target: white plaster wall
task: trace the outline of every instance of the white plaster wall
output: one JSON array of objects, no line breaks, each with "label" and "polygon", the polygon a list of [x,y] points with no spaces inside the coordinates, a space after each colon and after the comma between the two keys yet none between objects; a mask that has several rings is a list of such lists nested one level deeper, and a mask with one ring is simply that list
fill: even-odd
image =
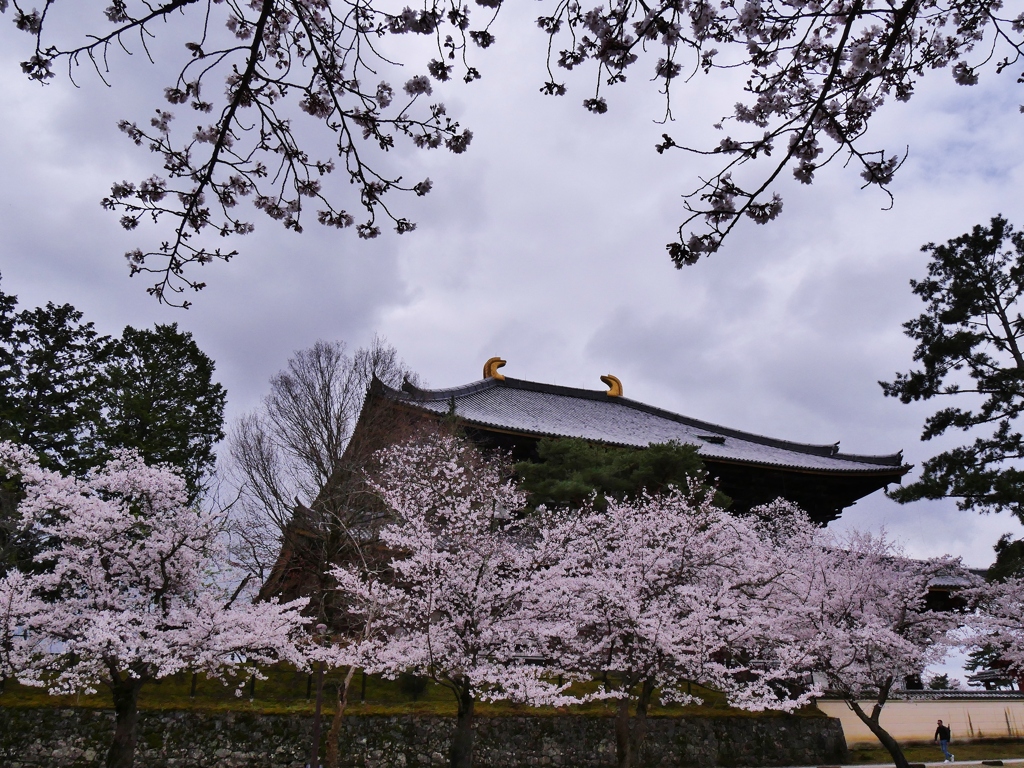
[{"label": "white plaster wall", "polygon": [[[944,700],[890,700],[883,709],[880,724],[898,741],[932,741],[938,719],[951,728],[953,742],[979,739],[1024,738],[1024,699],[948,699]],[[878,744],[877,739],[843,701],[821,700],[816,704],[820,710],[841,720],[848,747],[865,744]],[[870,712],[873,702],[863,701],[859,703],[865,712]]]}]

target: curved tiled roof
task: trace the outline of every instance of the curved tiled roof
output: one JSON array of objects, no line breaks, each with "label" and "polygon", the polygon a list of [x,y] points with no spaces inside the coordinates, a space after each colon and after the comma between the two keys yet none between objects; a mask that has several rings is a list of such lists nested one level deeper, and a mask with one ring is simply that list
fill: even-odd
[{"label": "curved tiled roof", "polygon": [[450,412],[453,406],[457,416],[467,424],[532,436],[576,437],[610,444],[639,447],[672,441],[695,445],[704,459],[829,473],[902,475],[907,469],[900,453],[883,456],[866,456],[839,453],[837,445],[813,445],[785,441],[723,427],[683,416],[622,397],[610,397],[604,392],[537,383],[505,377],[501,380],[491,378],[449,389],[423,390],[408,384],[400,391],[384,387],[384,395],[390,399],[440,415]]}]

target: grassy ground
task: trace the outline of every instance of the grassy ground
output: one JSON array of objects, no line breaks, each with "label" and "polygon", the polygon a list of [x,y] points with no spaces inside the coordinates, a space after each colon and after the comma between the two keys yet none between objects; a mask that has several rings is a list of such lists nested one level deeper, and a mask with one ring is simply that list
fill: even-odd
[{"label": "grassy ground", "polygon": [[[310,675],[281,666],[267,670],[267,680],[232,680],[226,683],[198,675],[195,696],[191,696],[192,675],[184,673],[145,686],[140,694],[140,706],[145,709],[165,710],[250,711],[273,714],[308,713],[314,710],[315,684]],[[401,714],[455,715],[455,704],[450,690],[431,682],[420,683],[422,690],[416,692],[411,681],[392,681],[366,675],[356,672],[349,694],[349,713],[395,715]],[[68,706],[107,708],[112,706],[109,693],[103,689],[92,695],[50,696],[43,690],[8,681],[0,698],[0,705],[13,707]],[[482,716],[584,714],[595,716],[613,716],[614,704],[604,702],[595,702],[566,708],[538,707],[498,702],[478,704],[477,712]],[[773,713],[748,713],[727,707],[722,695],[692,684],[692,693],[706,699],[703,706],[656,705],[651,708],[651,717],[668,717],[690,715],[763,717]],[[324,710],[332,713],[336,688],[344,676],[340,671],[325,675]],[[823,716],[813,709],[800,714],[806,716]]]},{"label": "grassy ground", "polygon": [[[1024,758],[1024,740],[994,740],[954,743],[950,745],[949,750],[956,758],[957,762],[981,760],[1003,760]],[[893,764],[890,755],[882,746],[850,749],[848,763],[853,765],[872,764]],[[903,744],[904,754],[910,762],[939,762],[943,760],[943,755],[937,744]]]}]

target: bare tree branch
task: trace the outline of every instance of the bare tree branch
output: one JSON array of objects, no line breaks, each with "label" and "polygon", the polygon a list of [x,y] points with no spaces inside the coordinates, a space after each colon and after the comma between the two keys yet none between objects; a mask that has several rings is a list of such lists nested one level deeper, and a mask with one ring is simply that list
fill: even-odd
[{"label": "bare tree branch", "polygon": [[[172,0],[156,5],[146,0],[109,0],[101,22],[83,25],[80,42],[63,47],[54,43],[53,13],[71,13],[51,0],[30,12],[21,0],[0,0],[0,13],[12,7],[15,26],[33,36],[34,51],[21,67],[29,78],[44,83],[54,77],[54,64],[67,65],[70,76],[86,59],[103,79],[109,71],[111,50],[130,51],[136,39],[144,51],[160,31],[156,25],[176,13],[188,17],[195,35],[164,96],[170,106],[159,110],[147,126],[124,119],[120,130],[159,156],[163,170],[140,182],[117,182],[103,202],[129,231],[144,223],[171,223],[171,236],[157,247],[126,253],[132,274],[152,274],[157,280],[148,290],[161,301],[188,306],[181,293],[202,288],[193,267],[233,257],[238,251],[210,241],[251,233],[255,223],[238,208],[243,202],[299,233],[303,213],[311,204],[321,225],[354,230],[361,239],[378,237],[386,221],[400,234],[416,228],[393,204],[391,192],[427,194],[433,186],[428,178],[412,184],[388,169],[385,157],[402,139],[419,148],[465,152],[473,136],[431,99],[432,80],[447,81],[459,73],[468,84],[482,76],[467,56],[470,42],[483,49],[496,43],[492,29],[503,0],[476,0],[474,8],[451,0],[425,0],[419,10],[387,6],[379,0]],[[1020,63],[1024,48],[1024,19],[1019,0],[732,0],[622,0],[588,9],[577,0],[543,0],[538,27],[548,36],[546,95],[568,92],[554,73],[591,67],[584,107],[597,115],[610,109],[604,93],[642,62],[665,98],[665,122],[672,121],[672,89],[700,75],[737,71],[746,75],[736,106],[714,126],[728,133],[714,146],[699,146],[665,133],[657,152],[680,149],[718,162],[682,199],[682,223],[667,250],[676,267],[717,251],[743,217],[763,225],[779,216],[784,204],[779,190],[787,168],[800,183],[811,184],[817,171],[837,160],[858,170],[865,186],[880,189],[891,206],[890,184],[909,152],[875,148],[864,144],[871,118],[888,100],[907,101],[925,72],[947,68],[960,85],[974,85],[987,67],[1001,72]],[[390,83],[401,64],[393,38],[408,35],[433,36],[437,55],[399,87]],[[332,136],[338,157],[313,158],[305,126],[311,122]],[[185,109],[217,116],[192,134],[171,129],[174,119]],[[338,161],[349,184],[330,183]],[[483,26],[471,29],[472,12],[484,13]]]}]

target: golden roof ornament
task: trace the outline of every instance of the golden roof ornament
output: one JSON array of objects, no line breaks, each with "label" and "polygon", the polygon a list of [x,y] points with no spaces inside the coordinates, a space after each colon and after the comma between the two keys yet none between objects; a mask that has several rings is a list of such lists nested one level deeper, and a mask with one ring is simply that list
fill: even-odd
[{"label": "golden roof ornament", "polygon": [[623,389],[621,381],[615,376],[608,374],[600,377],[601,381],[609,387],[606,394],[611,397],[619,397],[623,396]]},{"label": "golden roof ornament", "polygon": [[483,379],[493,378],[498,381],[503,381],[506,377],[497,370],[506,365],[506,361],[499,357],[492,357],[485,362],[483,369]]}]

